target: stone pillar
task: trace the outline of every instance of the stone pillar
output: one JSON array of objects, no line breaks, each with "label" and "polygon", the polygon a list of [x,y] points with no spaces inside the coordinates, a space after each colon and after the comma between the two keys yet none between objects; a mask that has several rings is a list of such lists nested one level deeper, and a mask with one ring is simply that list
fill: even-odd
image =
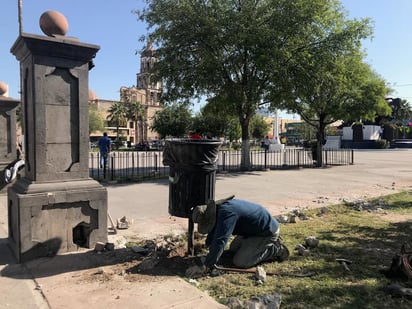
[{"label": "stone pillar", "polygon": [[8,190],[9,240],[17,258],[22,262],[33,258],[77,250],[80,247],[93,248],[96,242],[107,242],[107,190],[97,182],[89,178],[88,79],[88,73],[99,46],[79,42],[77,39],[60,36],[44,36],[22,33],[10,50],[20,63],[22,102],[25,133],[25,177],[21,178]]},{"label": "stone pillar", "polygon": [[0,193],[4,191],[5,192],[7,183],[5,181],[4,169],[17,158],[16,139],[16,110],[21,101],[12,99],[8,97],[4,96],[0,93]]}]

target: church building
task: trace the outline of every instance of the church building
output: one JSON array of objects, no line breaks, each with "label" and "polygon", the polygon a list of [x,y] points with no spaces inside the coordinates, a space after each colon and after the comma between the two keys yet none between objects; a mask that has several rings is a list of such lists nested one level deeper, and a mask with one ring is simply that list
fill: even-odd
[{"label": "church building", "polygon": [[[122,104],[140,104],[141,110],[135,115],[134,119],[127,119],[123,126],[119,127],[119,138],[125,142],[127,141],[136,144],[160,139],[159,133],[151,131],[151,127],[155,113],[163,109],[159,102],[162,89],[162,82],[152,82],[150,72],[157,60],[156,56],[156,52],[153,48],[152,43],[149,39],[146,47],[142,52],[140,62],[140,72],[136,74],[136,86],[127,87],[125,86],[120,87],[120,98],[119,102]],[[109,100],[100,100],[91,90],[89,93],[89,103],[96,105],[97,109],[107,121],[107,117],[110,113],[110,109],[114,102]],[[115,141],[117,134],[117,127],[111,126],[113,125],[107,122],[106,131],[111,139]],[[102,134],[102,132],[93,132],[90,136],[91,140],[97,140]]]}]

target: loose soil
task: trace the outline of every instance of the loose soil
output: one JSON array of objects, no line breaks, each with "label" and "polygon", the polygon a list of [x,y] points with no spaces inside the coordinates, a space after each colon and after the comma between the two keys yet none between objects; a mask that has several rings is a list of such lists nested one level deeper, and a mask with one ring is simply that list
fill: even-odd
[{"label": "loose soil", "polygon": [[[168,236],[151,240],[136,240],[126,243],[124,248],[116,249],[112,251],[107,251],[99,253],[96,261],[95,268],[85,271],[79,279],[79,281],[84,282],[98,281],[103,283],[111,280],[115,277],[120,277],[129,282],[143,282],[157,280],[161,280],[161,277],[170,276],[177,276],[184,277],[186,269],[190,266],[197,264],[201,265],[200,255],[197,255],[206,249],[200,242],[195,244],[195,256],[188,255],[187,241],[177,237],[173,239]],[[146,250],[146,252],[141,253],[133,251]],[[91,252],[91,254],[97,255],[97,253]]]}]

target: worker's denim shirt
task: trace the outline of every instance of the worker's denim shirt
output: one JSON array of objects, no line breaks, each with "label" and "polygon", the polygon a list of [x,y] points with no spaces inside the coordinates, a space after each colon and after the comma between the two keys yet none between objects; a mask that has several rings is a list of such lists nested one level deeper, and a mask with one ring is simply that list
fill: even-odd
[{"label": "worker's denim shirt", "polygon": [[211,267],[217,263],[224,250],[227,243],[231,235],[238,235],[246,237],[257,236],[267,237],[274,235],[278,232],[279,224],[263,206],[248,201],[236,199],[232,199],[222,204],[217,206],[217,215],[215,227],[208,235],[206,240],[206,244],[209,248],[209,252],[204,263],[207,267]]}]

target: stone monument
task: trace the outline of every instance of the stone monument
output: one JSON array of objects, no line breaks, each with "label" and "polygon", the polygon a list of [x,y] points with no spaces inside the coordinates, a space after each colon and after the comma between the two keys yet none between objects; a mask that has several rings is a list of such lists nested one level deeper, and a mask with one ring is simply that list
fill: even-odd
[{"label": "stone monument", "polygon": [[64,252],[76,251],[79,247],[93,248],[97,242],[107,242],[107,190],[89,177],[88,73],[93,66],[92,61],[99,49],[97,45],[82,43],[76,38],[66,37],[67,22],[61,13],[42,14],[40,21],[41,29],[49,36],[21,33],[10,50],[20,63],[20,67],[25,153],[26,162],[25,175],[8,189],[8,212],[9,242],[19,262],[23,262],[38,257],[48,256]]},{"label": "stone monument", "polygon": [[21,101],[15,100],[7,96],[8,86],[4,82],[0,82],[0,192],[5,192],[7,184],[5,181],[4,169],[17,158],[16,139],[16,110]]}]

